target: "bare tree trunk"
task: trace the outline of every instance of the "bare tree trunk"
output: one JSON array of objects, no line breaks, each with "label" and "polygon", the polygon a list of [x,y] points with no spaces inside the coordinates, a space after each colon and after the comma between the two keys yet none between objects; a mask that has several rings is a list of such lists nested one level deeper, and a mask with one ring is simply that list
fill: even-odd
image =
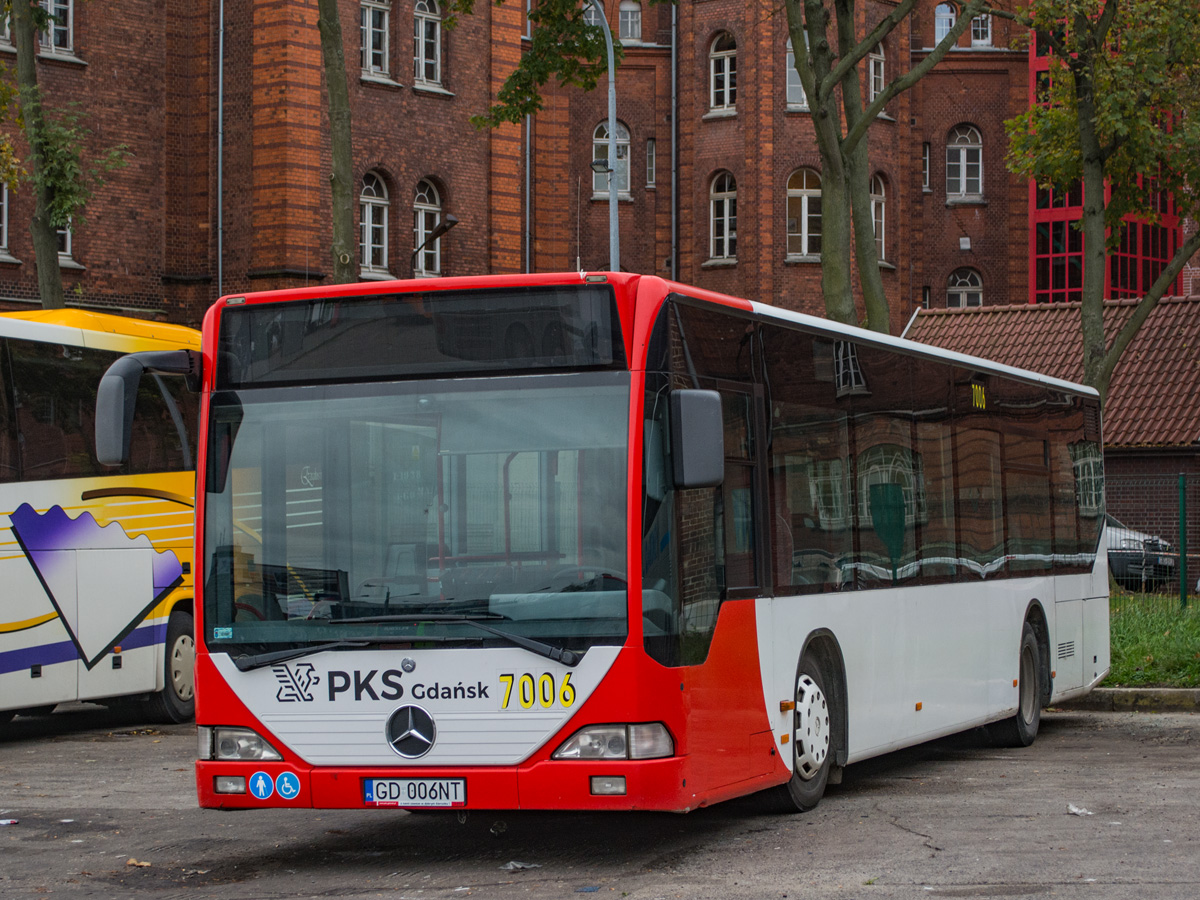
[{"label": "bare tree trunk", "polygon": [[[1087,65],[1082,64],[1072,67],[1078,111],[1083,189],[1081,224],[1083,235],[1083,279],[1081,299],[1081,327],[1082,331],[1084,383],[1100,390],[1107,351],[1103,317],[1104,286],[1106,269],[1105,178],[1103,153],[1095,125],[1096,109],[1092,73]],[[1076,22],[1086,28],[1089,23]]]},{"label": "bare tree trunk", "polygon": [[354,191],[351,120],[344,47],[337,0],[318,0],[318,21],[327,87],[331,142],[332,258],[333,283],[347,283],[357,280],[355,259],[358,245],[354,231]]},{"label": "bare tree trunk", "polygon": [[29,165],[35,197],[35,209],[30,225],[40,297],[44,308],[63,309],[65,302],[58,253],[57,229],[50,220],[50,192],[42,177],[44,170],[44,117],[37,80],[36,63],[37,39],[31,6],[34,0],[12,0],[12,36],[17,55],[17,80],[26,137],[30,146]]}]

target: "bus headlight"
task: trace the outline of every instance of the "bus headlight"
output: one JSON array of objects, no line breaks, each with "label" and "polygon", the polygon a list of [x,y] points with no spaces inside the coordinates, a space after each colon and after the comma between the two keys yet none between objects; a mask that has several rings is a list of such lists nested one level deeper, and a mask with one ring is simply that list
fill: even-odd
[{"label": "bus headlight", "polygon": [[586,727],[575,733],[552,754],[552,759],[559,760],[579,759],[584,760],[651,759],[669,757],[674,753],[673,740],[663,723],[631,724],[595,725]]},{"label": "bus headlight", "polygon": [[277,761],[282,759],[281,755],[262,737],[250,729],[220,726],[213,727],[199,726],[197,730],[198,746],[198,758],[202,760],[245,761]]}]

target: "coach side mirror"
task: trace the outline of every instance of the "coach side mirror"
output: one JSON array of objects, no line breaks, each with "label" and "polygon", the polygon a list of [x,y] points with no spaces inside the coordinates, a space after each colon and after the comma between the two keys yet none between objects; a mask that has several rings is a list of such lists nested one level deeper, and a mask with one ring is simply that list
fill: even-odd
[{"label": "coach side mirror", "polygon": [[96,457],[101,464],[107,466],[121,466],[128,458],[140,378],[145,373],[186,376],[190,389],[197,390],[199,383],[201,354],[190,350],[171,351],[146,351],[126,355],[116,360],[107,370],[101,380],[97,391],[95,425]]},{"label": "coach side mirror", "polygon": [[719,486],[724,481],[724,429],[720,394],[714,390],[681,389],[670,393],[671,453],[675,487],[681,489]]}]

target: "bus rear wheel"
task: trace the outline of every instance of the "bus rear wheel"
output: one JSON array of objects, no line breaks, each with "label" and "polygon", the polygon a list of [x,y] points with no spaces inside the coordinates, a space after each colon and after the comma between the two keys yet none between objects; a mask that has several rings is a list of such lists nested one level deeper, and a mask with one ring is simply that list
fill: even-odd
[{"label": "bus rear wheel", "polygon": [[766,797],[769,807],[781,812],[806,812],[818,804],[827,786],[833,758],[833,721],[832,699],[826,688],[826,678],[815,655],[806,652],[798,665],[792,738],[793,772],[788,782],[770,790]]},{"label": "bus rear wheel", "polygon": [[153,720],[168,723],[181,723],[191,720],[195,714],[194,681],[195,647],[194,638],[194,619],[190,612],[183,610],[176,610],[171,613],[168,621],[164,670],[164,689],[151,697],[148,711]]},{"label": "bus rear wheel", "polygon": [[1036,635],[1031,625],[1026,621],[1023,630],[1019,658],[1018,685],[1018,708],[1016,714],[1008,719],[989,725],[988,730],[993,740],[1004,747],[1028,747],[1036,739],[1040,724],[1042,683],[1040,655]]}]

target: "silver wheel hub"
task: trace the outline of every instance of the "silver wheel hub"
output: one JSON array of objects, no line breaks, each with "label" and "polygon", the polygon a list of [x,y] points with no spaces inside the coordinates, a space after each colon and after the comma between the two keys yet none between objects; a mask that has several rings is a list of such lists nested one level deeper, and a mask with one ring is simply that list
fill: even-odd
[{"label": "silver wheel hub", "polygon": [[809,780],[818,774],[826,759],[830,748],[830,726],[827,700],[821,689],[809,675],[803,673],[798,680],[796,695],[794,745],[795,771],[800,778]]},{"label": "silver wheel hub", "polygon": [[192,698],[194,691],[194,675],[195,647],[193,638],[189,635],[182,635],[175,642],[170,651],[171,656],[170,661],[171,688],[180,700],[186,702]]}]

